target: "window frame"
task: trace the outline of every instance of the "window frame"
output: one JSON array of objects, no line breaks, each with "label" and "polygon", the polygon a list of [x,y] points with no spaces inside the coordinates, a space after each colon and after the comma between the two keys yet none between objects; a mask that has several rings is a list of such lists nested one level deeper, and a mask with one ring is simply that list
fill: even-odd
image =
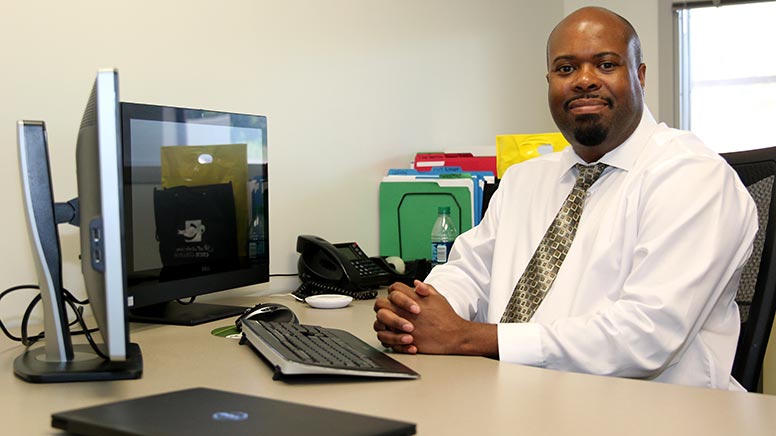
[{"label": "window frame", "polygon": [[685,14],[694,9],[736,5],[773,2],[775,0],[701,0],[697,1],[671,2],[671,19],[673,31],[673,63],[671,67],[673,75],[673,105],[670,118],[676,127],[685,130],[692,130],[690,111],[691,92],[690,75],[691,66],[688,53],[690,52],[689,39],[686,35],[691,31],[689,22]]}]

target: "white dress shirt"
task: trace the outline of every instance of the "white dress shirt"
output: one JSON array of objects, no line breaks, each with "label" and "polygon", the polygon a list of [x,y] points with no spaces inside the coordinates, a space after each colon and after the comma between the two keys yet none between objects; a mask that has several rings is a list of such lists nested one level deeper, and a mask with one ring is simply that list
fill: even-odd
[{"label": "white dress shirt", "polygon": [[593,374],[648,379],[672,383],[727,389],[741,388],[730,376],[740,327],[739,314],[734,298],[743,265],[748,258],[757,228],[756,206],[744,186],[723,159],[705,147],[695,135],[658,124],[646,108],[640,124],[628,140],[599,160],[609,166],[598,181],[590,188],[576,236],[555,281],[529,323],[499,323],[514,288],[539,243],[574,184],[577,173],[573,164],[584,163],[570,148],[509,167],[480,225],[458,237],[447,264],[434,268],[426,280],[448,299],[455,311],[465,319],[498,324],[498,342],[500,361]]}]

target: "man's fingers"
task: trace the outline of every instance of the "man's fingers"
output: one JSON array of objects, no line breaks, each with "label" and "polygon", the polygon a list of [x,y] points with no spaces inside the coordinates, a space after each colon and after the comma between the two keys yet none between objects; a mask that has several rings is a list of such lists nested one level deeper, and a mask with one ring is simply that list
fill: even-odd
[{"label": "man's fingers", "polygon": [[376,312],[383,308],[391,308],[391,302],[386,298],[382,297],[378,297],[375,301],[374,305],[373,306],[373,310]]},{"label": "man's fingers", "polygon": [[393,350],[395,352],[409,354],[417,354],[417,347],[414,345],[393,345],[382,343],[384,348]]},{"label": "man's fingers", "polygon": [[413,324],[409,321],[399,316],[395,313],[387,309],[382,309],[377,312],[375,326],[375,328],[379,322],[385,329],[394,330],[400,332],[412,332],[414,328]]},{"label": "man's fingers", "polygon": [[377,338],[383,346],[399,353],[416,354],[418,349],[414,342],[413,332],[415,327],[412,321],[420,314],[421,309],[418,303],[423,296],[427,296],[436,292],[433,288],[420,282],[415,282],[425,287],[420,293],[416,293],[416,289],[397,282],[390,286],[387,298],[378,298],[373,306],[376,313],[376,320],[372,325],[377,334]]},{"label": "man's fingers", "polygon": [[390,330],[382,330],[377,333],[378,340],[385,346],[391,347],[398,346],[404,346],[408,345],[412,343],[414,339],[411,335],[407,334],[394,332]]},{"label": "man's fingers", "polygon": [[396,352],[408,354],[416,354],[418,350],[416,346],[411,344],[409,345],[396,345],[392,347],[391,348]]},{"label": "man's fingers", "polygon": [[403,291],[396,290],[392,291],[388,294],[388,300],[396,307],[413,314],[417,314],[420,313],[420,308],[416,301]]},{"label": "man's fingers", "polygon": [[414,285],[415,283],[415,293],[420,296],[428,296],[438,294],[438,293],[434,287],[418,280],[415,280]]},{"label": "man's fingers", "polygon": [[398,313],[402,311],[406,312],[409,314],[417,314],[420,310],[416,302],[402,291],[389,292],[388,298],[381,297],[377,298],[373,306],[373,310],[377,312],[382,309],[386,309]]}]

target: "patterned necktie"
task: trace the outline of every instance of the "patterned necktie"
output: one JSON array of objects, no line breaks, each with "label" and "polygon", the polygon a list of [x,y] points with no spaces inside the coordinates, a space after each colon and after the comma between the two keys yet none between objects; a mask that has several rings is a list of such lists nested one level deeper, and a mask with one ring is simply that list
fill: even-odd
[{"label": "patterned necktie", "polygon": [[538,246],[516,286],[501,320],[502,323],[525,322],[529,321],[542,301],[547,291],[553,283],[571,245],[575,235],[589,187],[599,178],[607,164],[599,163],[593,166],[575,165],[579,172],[575,185],[563,204]]}]

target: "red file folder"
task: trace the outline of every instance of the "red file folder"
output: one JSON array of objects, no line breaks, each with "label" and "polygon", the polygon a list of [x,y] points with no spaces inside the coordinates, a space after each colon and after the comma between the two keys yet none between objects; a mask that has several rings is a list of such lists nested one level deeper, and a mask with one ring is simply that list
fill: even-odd
[{"label": "red file folder", "polygon": [[496,156],[475,156],[471,153],[418,153],[415,157],[414,168],[419,171],[429,171],[434,167],[448,166],[459,167],[464,171],[489,171],[496,175]]}]

